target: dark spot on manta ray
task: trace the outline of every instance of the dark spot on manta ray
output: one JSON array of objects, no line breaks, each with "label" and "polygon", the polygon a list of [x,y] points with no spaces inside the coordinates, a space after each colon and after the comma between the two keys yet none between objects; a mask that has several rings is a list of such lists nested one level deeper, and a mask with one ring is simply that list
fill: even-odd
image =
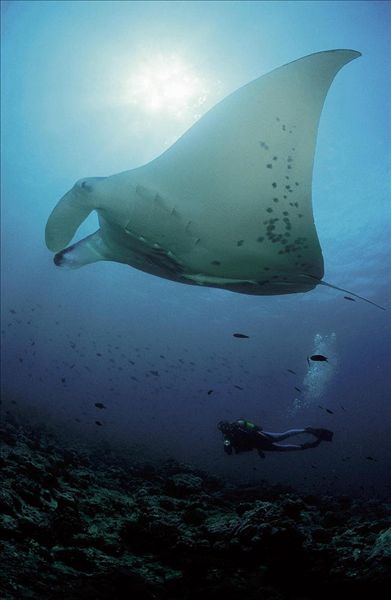
[{"label": "dark spot on manta ray", "polygon": [[277,156],[273,156],[273,161],[279,160],[278,159],[278,157]]},{"label": "dark spot on manta ray", "polygon": [[275,197],[274,199],[273,197],[273,202],[278,203],[279,201],[279,199]]},{"label": "dark spot on manta ray", "polygon": [[277,183],[275,182],[273,182],[272,185],[273,188],[276,188],[277,187]]},{"label": "dark spot on manta ray", "polygon": [[245,338],[249,338],[249,336],[245,334],[239,333],[235,333],[234,332],[233,337],[245,339]]},{"label": "dark spot on manta ray", "polygon": [[244,242],[244,240],[238,240],[237,242],[237,246],[242,246]]},{"label": "dark spot on manta ray", "polygon": [[273,212],[273,209],[270,207],[265,210],[269,213]]},{"label": "dark spot on manta ray", "polygon": [[267,168],[272,169],[273,165],[270,163],[266,165]]},{"label": "dark spot on manta ray", "polygon": [[95,406],[96,407],[100,409],[105,409],[106,407],[103,403],[99,402],[98,402],[94,404]]}]

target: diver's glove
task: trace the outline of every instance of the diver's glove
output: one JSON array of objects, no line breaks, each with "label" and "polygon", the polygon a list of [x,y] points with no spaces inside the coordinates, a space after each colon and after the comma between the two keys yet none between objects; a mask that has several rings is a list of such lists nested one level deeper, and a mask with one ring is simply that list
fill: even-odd
[{"label": "diver's glove", "polygon": [[231,442],[227,439],[225,440],[224,441],[224,452],[228,454],[228,455],[232,455],[233,450],[232,447]]}]

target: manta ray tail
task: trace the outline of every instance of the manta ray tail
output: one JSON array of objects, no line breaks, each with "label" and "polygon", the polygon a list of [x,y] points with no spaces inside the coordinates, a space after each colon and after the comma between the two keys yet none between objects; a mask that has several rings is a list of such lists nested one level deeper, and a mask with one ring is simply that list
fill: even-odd
[{"label": "manta ray tail", "polygon": [[45,233],[45,239],[47,247],[52,251],[56,252],[64,248],[73,237],[78,228],[95,207],[91,202],[88,194],[76,184],[69,192],[62,197],[52,212],[47,222]]},{"label": "manta ray tail", "polygon": [[[318,285],[323,285],[336,290],[341,291],[357,298],[373,305],[382,310],[386,310],[386,308],[381,306],[370,300],[357,294],[343,288],[334,285],[329,283],[322,280],[318,280]],[[308,277],[310,277],[314,279],[318,279],[312,275],[308,275]]]}]

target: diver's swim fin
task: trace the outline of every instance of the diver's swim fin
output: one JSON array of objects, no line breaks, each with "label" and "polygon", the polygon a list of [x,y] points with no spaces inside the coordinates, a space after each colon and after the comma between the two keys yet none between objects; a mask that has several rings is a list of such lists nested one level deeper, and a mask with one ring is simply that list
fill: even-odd
[{"label": "diver's swim fin", "polygon": [[332,442],[333,437],[333,432],[327,429],[319,428],[315,428],[307,427],[305,432],[312,434],[318,438],[319,440]]}]

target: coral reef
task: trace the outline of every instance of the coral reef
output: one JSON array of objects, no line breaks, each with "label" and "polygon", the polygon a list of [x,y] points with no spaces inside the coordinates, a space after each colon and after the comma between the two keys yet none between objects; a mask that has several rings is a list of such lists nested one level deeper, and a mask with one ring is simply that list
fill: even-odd
[{"label": "coral reef", "polygon": [[43,429],[7,421],[0,430],[1,455],[0,524],[1,557],[0,570],[0,596],[5,600],[68,600],[89,599],[186,600],[223,598],[227,600],[267,600],[327,598],[334,592],[347,594],[368,591],[382,597],[384,586],[391,581],[391,507],[383,502],[349,498],[299,494],[293,490],[264,483],[257,485],[234,485],[191,467],[171,460],[156,464],[127,460],[111,450],[67,445]]}]

